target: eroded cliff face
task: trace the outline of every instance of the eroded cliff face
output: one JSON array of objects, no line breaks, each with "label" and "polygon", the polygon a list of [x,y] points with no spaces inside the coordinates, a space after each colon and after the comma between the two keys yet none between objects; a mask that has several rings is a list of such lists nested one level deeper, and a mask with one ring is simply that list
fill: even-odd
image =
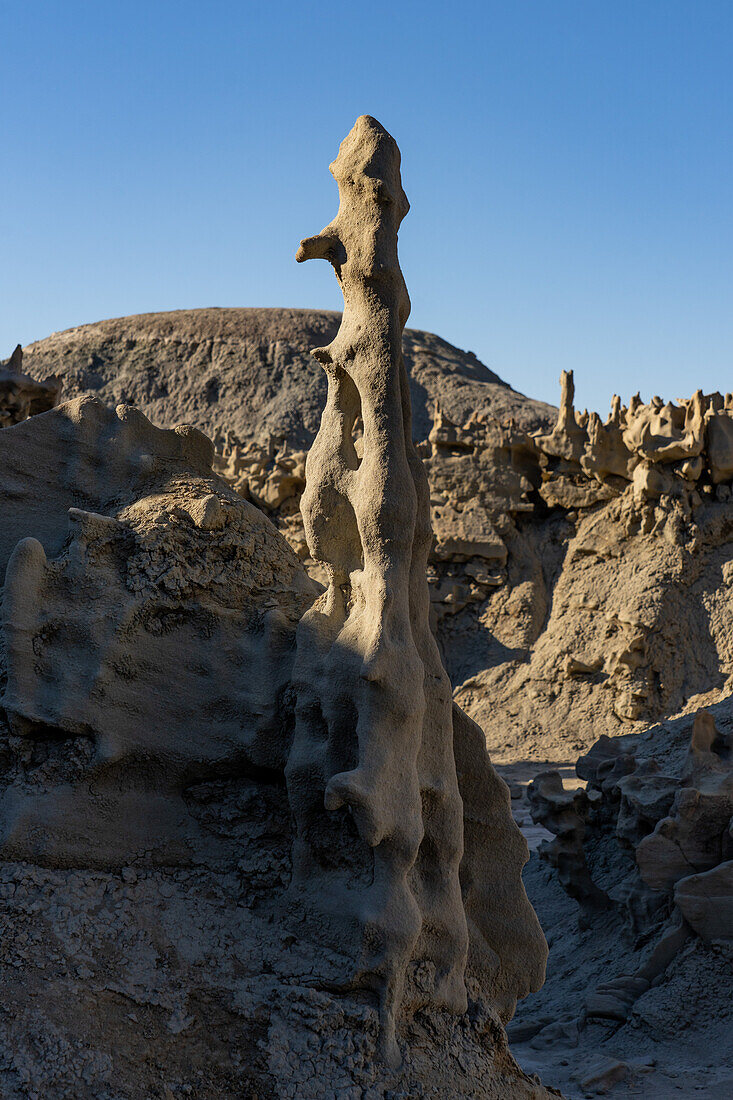
[{"label": "eroded cliff face", "polygon": [[533,435],[536,489],[532,512],[517,516],[506,538],[507,562],[494,590],[483,603],[476,594],[448,623],[444,618],[441,635],[457,689],[456,698],[486,727],[490,744],[500,759],[570,760],[602,734],[616,736],[639,730],[660,719],[725,695],[732,668],[729,585],[733,527],[729,479],[717,441],[733,422],[722,396],[697,394],[688,402],[674,407],[656,398],[647,406],[635,398],[626,409],[616,397],[607,424],[572,409],[572,376],[563,377],[562,406],[553,432]]}]

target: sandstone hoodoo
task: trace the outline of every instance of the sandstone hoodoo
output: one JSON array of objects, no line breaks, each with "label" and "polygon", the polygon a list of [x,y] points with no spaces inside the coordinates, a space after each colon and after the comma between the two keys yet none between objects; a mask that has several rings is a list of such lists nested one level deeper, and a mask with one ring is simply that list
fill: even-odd
[{"label": "sandstone hoodoo", "polygon": [[[331,343],[312,352],[328,374],[329,390],[321,425],[308,456],[301,508],[310,555],[327,568],[329,586],[299,625],[294,683],[298,697],[293,747],[286,771],[298,828],[295,878],[307,890],[312,887],[312,865],[332,829],[341,830],[340,811],[355,822],[361,847],[373,863],[371,884],[354,889],[347,866],[330,873],[330,889],[318,895],[330,921],[352,915],[358,926],[359,983],[379,989],[387,1058],[400,1061],[393,1033],[406,970],[422,932],[421,961],[435,973],[434,1002],[460,1012],[467,1008],[464,980],[468,935],[458,879],[462,848],[462,814],[452,746],[451,690],[429,627],[426,570],[431,538],[427,479],[412,442],[409,389],[402,356],[402,332],[409,313],[409,300],[397,257],[397,231],[409,207],[400,182],[399,153],[393,140],[373,118],[359,118],[331,167],[341,197],[337,218],[321,233],[302,242],[296,259],[330,259],[345,297],[340,329]],[[358,418],[363,426],[358,453],[352,433]]]},{"label": "sandstone hoodoo", "polygon": [[[340,205],[336,219],[321,233],[302,242],[296,259],[326,258],[333,264],[346,303],[339,331],[329,345],[312,352],[327,372],[329,387],[322,423],[307,459],[301,508],[311,557],[326,567],[329,587],[299,622],[293,683],[297,696],[295,734],[286,773],[297,826],[295,878],[344,942],[343,922],[351,920],[357,925],[356,984],[379,989],[386,1054],[396,1063],[395,1021],[410,960],[434,978],[409,991],[409,1000],[462,1013],[468,1008],[464,974],[468,952],[468,931],[458,874],[463,848],[462,808],[453,749],[454,723],[450,685],[430,629],[426,570],[431,541],[428,479],[412,442],[410,397],[401,344],[410,304],[397,257],[397,230],[409,207],[400,182],[399,153],[393,139],[374,119],[363,117],[342,144],[331,171],[339,187]],[[541,936],[519,886],[512,905],[493,925],[513,919],[520,934],[514,947],[488,936],[498,962],[496,1007],[512,1013],[514,1000],[541,981],[545,957]],[[313,872],[340,837],[349,818],[356,824],[353,863],[373,865],[364,883],[354,883],[351,866],[328,867],[329,889],[313,891]],[[507,830],[507,841],[521,864],[521,844]],[[513,995],[507,987],[507,968],[520,982]],[[358,419],[363,426],[358,451],[352,434]],[[458,717],[458,738],[468,719]]]},{"label": "sandstone hoodoo", "polygon": [[[3,570],[0,825],[0,909],[5,937],[0,979],[13,1021],[0,1040],[2,1096],[129,1100],[161,1094],[218,1097],[449,1096],[538,1099],[550,1093],[520,1070],[507,1048],[505,1029],[518,1001],[542,985],[548,948],[520,878],[528,847],[511,816],[508,790],[491,765],[482,731],[456,706],[430,625],[427,567],[431,535],[428,479],[412,439],[410,391],[401,346],[409,302],[397,259],[397,228],[407,210],[395,141],[375,120],[363,116],[345,140],[332,168],[342,203],[328,230],[303,242],[298,258],[322,256],[333,262],[345,296],[342,324],[314,354],[328,379],[325,408],[305,464],[284,447],[266,457],[289,475],[301,499],[306,554],[299,557],[271,520],[215,471],[226,459],[195,426],[157,427],[138,409],[84,393],[2,430],[0,561]],[[320,581],[308,575],[302,560],[320,568]]]}]

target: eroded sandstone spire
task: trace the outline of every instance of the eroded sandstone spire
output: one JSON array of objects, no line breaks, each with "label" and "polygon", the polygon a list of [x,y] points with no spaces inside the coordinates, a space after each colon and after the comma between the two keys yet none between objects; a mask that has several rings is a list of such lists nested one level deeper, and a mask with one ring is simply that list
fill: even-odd
[{"label": "eroded sandstone spire", "polygon": [[[353,985],[374,989],[380,997],[385,1055],[395,1061],[394,1019],[411,959],[424,968],[423,1001],[461,1011],[467,1003],[463,976],[469,940],[458,878],[463,845],[462,809],[454,758],[450,685],[429,626],[426,568],[431,539],[428,482],[412,442],[410,396],[400,341],[411,306],[397,256],[398,227],[410,207],[401,185],[399,149],[377,120],[362,115],[342,144],[331,171],[339,187],[340,205],[336,219],[318,235],[302,241],[296,259],[325,258],[332,263],[344,295],[343,321],[333,342],[312,352],[328,374],[328,396],[321,426],[308,458],[301,506],[310,553],[327,567],[331,583],[299,625],[294,685],[298,698],[294,739],[286,774],[298,831],[294,864],[294,888],[309,894],[313,864],[329,873],[307,900],[342,942],[345,927],[355,933]],[[352,860],[328,867],[332,846],[351,848]],[[364,424],[360,452],[354,447],[354,428],[359,416]]]}]

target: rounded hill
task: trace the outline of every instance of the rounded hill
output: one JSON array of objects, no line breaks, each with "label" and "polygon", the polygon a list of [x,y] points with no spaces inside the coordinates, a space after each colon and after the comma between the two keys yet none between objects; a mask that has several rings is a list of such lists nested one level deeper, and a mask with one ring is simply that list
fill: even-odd
[{"label": "rounded hill", "polygon": [[[33,343],[24,349],[24,369],[36,379],[54,374],[62,377],[64,399],[91,392],[110,405],[125,403],[137,406],[155,423],[164,427],[188,421],[209,434],[222,425],[244,441],[269,433],[284,436],[295,446],[307,446],[317,430],[326,392],[325,374],[309,351],[331,341],[341,320],[338,312],[279,308],[208,308],[129,316],[76,327]],[[469,352],[460,350],[434,334],[418,330],[404,332],[405,359],[411,381],[415,439],[427,438],[436,404],[452,419],[462,423],[472,411],[483,409],[501,421],[511,417],[524,429],[538,428],[554,419],[554,409],[515,391]]]}]

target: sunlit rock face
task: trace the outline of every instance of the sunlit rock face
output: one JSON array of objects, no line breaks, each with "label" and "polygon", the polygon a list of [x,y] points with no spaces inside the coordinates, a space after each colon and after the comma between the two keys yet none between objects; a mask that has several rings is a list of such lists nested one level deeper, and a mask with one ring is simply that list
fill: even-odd
[{"label": "sunlit rock face", "polygon": [[[296,259],[325,258],[333,264],[346,303],[340,329],[331,343],[312,352],[327,373],[329,389],[320,428],[308,457],[301,507],[310,554],[328,571],[328,589],[300,621],[293,681],[298,698],[293,746],[286,771],[297,828],[294,886],[303,891],[305,907],[341,930],[346,922],[357,942],[355,984],[378,990],[386,1059],[396,1063],[395,1022],[411,966],[432,977],[407,993],[414,1000],[461,1013],[468,1007],[464,975],[470,941],[458,875],[463,849],[463,813],[454,757],[454,723],[449,682],[430,628],[426,570],[432,539],[427,476],[412,441],[409,385],[402,353],[402,332],[411,307],[397,257],[397,230],[409,207],[401,185],[399,152],[391,136],[374,120],[364,116],[345,139],[331,171],[339,187],[340,205],[336,219],[319,234],[302,242]],[[350,867],[329,869],[330,891],[313,891],[313,866],[324,866],[323,851],[336,814],[346,809],[356,826],[355,864],[362,867],[362,878]],[[521,890],[516,893],[514,919],[525,947],[521,994],[543,979],[545,944]],[[364,429],[357,452],[353,432],[358,419]],[[511,1014],[517,994],[503,1007]],[[459,715],[459,732],[469,720]]]}]

